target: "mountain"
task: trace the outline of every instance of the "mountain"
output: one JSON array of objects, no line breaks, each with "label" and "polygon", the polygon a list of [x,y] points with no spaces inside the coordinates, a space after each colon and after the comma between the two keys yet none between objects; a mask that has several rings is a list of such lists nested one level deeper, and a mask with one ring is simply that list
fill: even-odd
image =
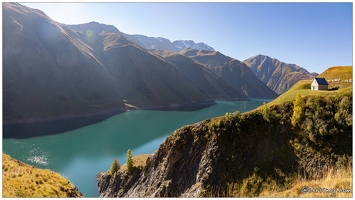
[{"label": "mountain", "polygon": [[230,85],[222,78],[217,75],[209,69],[193,61],[192,59],[174,52],[169,51],[165,50],[150,50],[154,53],[163,57],[168,61],[172,63],[177,69],[193,82],[205,93],[209,95],[212,99],[219,100],[238,100],[245,99],[244,95],[239,93]]},{"label": "mountain", "polygon": [[187,48],[191,48],[197,50],[202,50],[215,51],[213,47],[210,47],[210,46],[206,44],[201,42],[199,43],[195,43],[194,41],[190,40],[177,40],[173,42],[174,46],[177,47],[180,51]]},{"label": "mountain", "polygon": [[[114,176],[106,172],[97,173],[98,189],[101,197],[223,197],[300,197],[304,195],[304,190],[311,191],[314,183],[330,183],[334,187],[350,188],[347,197],[351,196],[352,174],[352,92],[330,98],[320,96],[303,98],[298,99],[301,110],[308,111],[300,113],[302,118],[295,124],[291,123],[296,109],[293,102],[284,102],[280,104],[245,113],[228,113],[224,116],[206,120],[195,124],[185,126],[173,132],[160,146],[156,151],[147,158],[145,165],[133,167],[131,171],[120,169]],[[330,197],[339,195],[332,192],[321,197]],[[314,193],[309,197],[320,197]]]},{"label": "mountain", "polygon": [[94,22],[78,25],[66,25],[55,22],[39,10],[29,8],[16,3],[3,3],[3,100],[4,112],[3,119],[5,124],[30,122],[107,114],[112,115],[126,110],[130,108],[149,109],[175,108],[179,106],[195,104],[201,102],[206,102],[211,105],[213,100],[199,89],[196,85],[180,72],[175,66],[123,37],[115,27]]},{"label": "mountain", "polygon": [[65,26],[52,20],[41,11],[23,6],[17,3],[3,3],[3,119],[3,123],[26,122],[83,116],[95,114],[119,113],[126,110],[123,100],[116,87],[112,82],[112,76],[98,59],[94,56],[94,52],[87,43],[79,38],[77,33]]},{"label": "mountain", "polygon": [[240,93],[250,98],[274,98],[278,96],[278,95],[257,78],[254,74],[244,63],[240,61],[224,55],[217,51],[196,50],[189,48],[188,49],[182,50],[180,54],[188,57],[211,70],[219,76],[225,80]]},{"label": "mountain", "polygon": [[133,35],[122,33],[124,37],[138,44],[139,45],[148,49],[153,49],[166,50],[175,52],[179,52],[183,49],[188,48],[190,48],[198,50],[207,50],[214,51],[213,47],[201,42],[199,43],[195,43],[194,41],[190,40],[177,40],[173,42],[165,38],[161,37],[157,37],[157,38],[153,37],[149,37],[142,35],[135,34]]},{"label": "mountain", "polygon": [[55,172],[51,171],[47,169],[39,169],[12,158],[8,155],[3,153],[2,156],[2,162],[3,166],[2,171],[2,197],[8,198],[12,198],[14,197],[18,198],[29,197],[33,198],[36,197],[57,197],[65,198],[72,197],[82,197],[81,192],[66,179],[59,174]]},{"label": "mountain", "polygon": [[296,83],[300,80],[310,80],[315,77],[315,73],[310,73],[305,69],[294,64],[289,64],[285,63],[273,58],[263,55],[259,55],[246,59],[244,62],[253,72],[256,76],[275,92],[281,94],[285,92],[289,89]]}]

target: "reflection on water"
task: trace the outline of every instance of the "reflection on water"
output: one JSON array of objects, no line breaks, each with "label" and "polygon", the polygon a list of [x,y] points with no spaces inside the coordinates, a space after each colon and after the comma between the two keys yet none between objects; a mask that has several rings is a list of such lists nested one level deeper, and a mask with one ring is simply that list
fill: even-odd
[{"label": "reflection on water", "polygon": [[96,174],[100,172],[108,170],[114,158],[117,158],[122,165],[126,162],[126,155],[127,149],[131,149],[133,156],[139,154],[149,154],[154,152],[165,139],[169,135],[175,130],[185,125],[195,123],[210,118],[223,115],[227,112],[233,112],[237,110],[243,112],[251,110],[261,105],[264,101],[230,101],[226,102],[219,102],[215,105],[207,108],[196,111],[158,111],[136,110],[116,115],[102,122],[59,134],[23,139],[3,139],[3,151],[16,159],[40,168],[48,168],[59,173],[70,180],[81,191],[85,197],[98,197],[96,182]]}]

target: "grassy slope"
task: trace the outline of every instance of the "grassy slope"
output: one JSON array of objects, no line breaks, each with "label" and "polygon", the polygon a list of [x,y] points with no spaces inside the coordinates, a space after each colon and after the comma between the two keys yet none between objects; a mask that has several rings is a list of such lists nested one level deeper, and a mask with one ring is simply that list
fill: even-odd
[{"label": "grassy slope", "polygon": [[[261,197],[336,197],[352,197],[352,193],[342,193],[336,192],[334,196],[334,193],[302,193],[301,191],[304,186],[312,186],[322,188],[335,188],[339,189],[344,188],[352,188],[352,168],[350,165],[348,168],[334,172],[331,168],[328,172],[328,177],[318,180],[306,180],[300,175],[297,177],[295,182],[291,188],[285,191],[277,191],[276,188],[272,189],[268,191],[262,191]],[[316,91],[310,90],[310,85],[312,81],[302,80],[297,83],[288,91],[271,102],[267,104],[268,106],[281,104],[285,102],[293,101],[296,95],[299,94],[303,97],[308,96],[329,96],[338,95],[340,96],[347,93],[352,93],[352,82],[345,81],[343,80],[347,80],[352,79],[352,66],[346,66],[342,67],[339,66],[335,67],[331,67],[322,73],[317,77],[323,77],[327,79],[329,83],[329,88],[339,87],[339,90],[320,91]],[[328,80],[340,78],[343,81],[331,82]],[[262,110],[264,106],[260,106],[255,110]]]},{"label": "grassy slope", "polygon": [[[141,155],[137,155],[133,157],[133,166],[137,167],[140,166],[144,167],[146,165],[146,161],[150,155],[151,154],[139,154]],[[121,170],[126,170],[127,168],[126,163],[122,165],[120,169]]]},{"label": "grassy slope", "polygon": [[[352,168],[350,165],[347,169],[335,171],[331,170],[328,171],[328,175],[326,177],[319,180],[306,180],[302,177],[298,177],[295,183],[292,188],[288,189],[289,190],[279,192],[275,190],[271,191],[265,191],[259,196],[264,197],[289,197],[293,198],[298,197],[304,198],[315,197],[335,197],[348,198],[353,196],[352,193],[353,184],[352,183]],[[337,190],[330,192],[319,193],[307,192],[302,192],[302,189],[306,186],[312,189],[312,187],[317,188],[326,188],[331,189],[333,188]],[[344,189],[343,192],[339,190]],[[345,189],[351,189],[350,190]]]},{"label": "grassy slope", "polygon": [[[326,93],[313,93],[305,92],[303,96],[309,95],[326,96],[326,98],[307,98],[305,120],[299,125],[292,127],[290,123],[293,110],[292,100],[278,103],[282,105],[270,107],[269,114],[265,114],[265,110],[248,112],[243,114],[234,113],[204,121],[200,123],[183,127],[172,134],[162,145],[160,149],[164,155],[164,149],[169,149],[173,152],[180,152],[185,161],[175,160],[174,169],[181,176],[194,177],[196,171],[187,168],[179,171],[181,165],[193,166],[197,160],[188,160],[194,157],[191,152],[199,154],[194,147],[198,148],[209,146],[208,142],[213,141],[214,151],[210,156],[214,171],[213,175],[204,181],[205,193],[201,196],[214,197],[220,196],[239,197],[322,197],[328,194],[312,193],[313,192],[302,193],[302,187],[348,189],[352,189],[352,156],[351,151],[352,131],[352,124],[344,125],[349,122],[340,120],[336,116],[344,115],[346,120],[353,117],[348,113],[352,100],[352,93],[342,97],[342,92],[352,92],[352,87],[341,89],[337,91],[323,91]],[[300,82],[293,90],[305,91],[309,87],[309,83]],[[154,164],[164,162],[153,155],[147,166],[157,166]],[[337,192],[335,197],[352,197],[352,193],[341,193]],[[180,179],[166,175],[167,180],[174,178],[175,182]],[[140,184],[144,187],[148,182],[141,180]],[[309,129],[309,122],[313,122],[313,129]],[[169,152],[165,152],[167,157],[161,156],[161,160],[168,157]],[[335,98],[328,98],[330,94],[335,95]],[[346,98],[349,101],[344,108]],[[331,117],[326,117],[326,113],[330,113]],[[227,184],[227,188],[223,188],[223,184]],[[335,131],[329,128],[337,127]],[[348,112],[343,113],[340,108]],[[327,129],[320,132],[325,126]],[[196,182],[197,185],[203,182]],[[268,121],[264,116],[268,116]],[[190,138],[194,138],[193,143]]]},{"label": "grassy slope", "polygon": [[[352,67],[333,67],[328,69],[317,77],[323,77],[327,80],[336,79],[340,78],[343,81],[333,82],[329,82],[329,88],[340,87],[336,90],[320,91],[311,90],[310,87],[312,81],[302,80],[297,83],[290,89],[286,92],[274,100],[268,103],[268,106],[275,105],[290,101],[294,101],[293,100],[298,93],[303,97],[308,96],[321,96],[340,95],[352,92],[352,82],[344,81],[352,78]],[[262,109],[261,105],[257,110]]]},{"label": "grassy slope", "polygon": [[3,182],[2,183],[3,191],[2,196],[7,198],[12,197],[82,197],[82,194],[67,180],[57,173],[46,169],[39,169],[16,160],[5,154],[2,154],[2,171],[3,175],[2,178]]}]

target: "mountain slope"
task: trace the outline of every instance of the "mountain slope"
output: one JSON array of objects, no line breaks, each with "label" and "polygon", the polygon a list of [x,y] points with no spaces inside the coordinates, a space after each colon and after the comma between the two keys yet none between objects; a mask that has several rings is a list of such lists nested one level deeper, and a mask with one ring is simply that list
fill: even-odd
[{"label": "mountain slope", "polygon": [[[124,98],[126,103],[142,109],[147,109],[165,107],[173,105],[182,105],[188,103],[194,103],[204,101],[213,101],[208,96],[198,89],[196,85],[185,77],[184,75],[171,64],[165,60],[156,56],[145,49],[131,42],[120,34],[110,32],[103,29],[102,31],[97,34],[95,43],[89,43],[90,47],[95,51],[95,55],[106,68],[117,84],[117,89]],[[85,25],[70,25],[73,29],[77,30],[82,38],[86,37],[85,30],[95,30],[96,24],[89,23]],[[85,27],[87,28],[81,29],[78,27]]]},{"label": "mountain slope", "polygon": [[244,63],[232,58],[226,56],[217,51],[194,50],[190,48],[184,50],[180,52],[180,54],[188,57],[210,69],[219,76],[225,80],[232,86],[240,93],[248,97],[253,98],[274,98],[279,96],[269,88],[256,77],[253,73]]},{"label": "mountain slope", "polygon": [[126,108],[119,93],[112,82],[110,74],[95,57],[91,48],[83,41],[79,39],[77,34],[66,27],[48,18],[43,12],[26,7],[16,3],[3,3],[3,88],[4,122],[24,122],[40,120],[45,120],[105,113],[116,113],[124,111]]},{"label": "mountain slope", "polygon": [[30,198],[43,197],[59,197],[63,198],[74,197],[82,197],[82,195],[77,188],[59,174],[46,169],[39,169],[16,160],[12,158],[8,155],[3,153],[2,156],[2,181],[2,197],[9,198],[32,197]]},{"label": "mountain slope", "polygon": [[243,95],[239,93],[223,79],[217,75],[207,68],[193,61],[192,59],[176,53],[165,50],[152,50],[152,52],[159,55],[163,57],[170,62],[176,67],[188,78],[193,82],[205,93],[209,95],[212,99],[219,100],[235,100],[246,99]]},{"label": "mountain slope", "polygon": [[273,59],[267,56],[262,55],[258,55],[245,60],[244,63],[252,70],[255,75],[269,87],[278,94],[282,94],[290,88],[296,83],[300,80],[310,80],[314,78],[314,74],[310,73],[305,69],[293,64],[287,64],[276,59]]},{"label": "mountain slope", "polygon": [[85,24],[68,26],[56,22],[49,18],[41,11],[29,8],[16,3],[3,3],[3,99],[5,124],[64,119],[75,117],[94,116],[101,114],[110,115],[125,111],[129,107],[144,109],[154,109],[194,104],[201,102],[208,102],[210,106],[214,101],[209,97],[170,63],[140,47],[123,37],[115,27],[92,22]]}]

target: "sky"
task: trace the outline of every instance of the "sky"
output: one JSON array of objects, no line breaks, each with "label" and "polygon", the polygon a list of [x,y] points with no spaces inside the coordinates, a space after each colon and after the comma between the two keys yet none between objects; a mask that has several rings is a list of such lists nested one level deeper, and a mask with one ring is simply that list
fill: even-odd
[{"label": "sky", "polygon": [[236,2],[214,3],[210,2],[194,3],[127,3],[111,2],[109,3],[21,3],[32,8],[40,9],[55,21],[66,24],[79,24],[94,21],[105,24],[113,25],[122,32],[129,34],[139,34],[151,37],[164,37],[172,42],[176,40],[192,40],[196,42],[204,42],[223,54],[242,61],[258,54],[266,55],[284,62],[298,65],[312,72],[320,73],[333,66],[352,66],[353,48],[353,27],[352,2],[342,3],[270,3],[266,2],[260,3],[242,3]]}]

